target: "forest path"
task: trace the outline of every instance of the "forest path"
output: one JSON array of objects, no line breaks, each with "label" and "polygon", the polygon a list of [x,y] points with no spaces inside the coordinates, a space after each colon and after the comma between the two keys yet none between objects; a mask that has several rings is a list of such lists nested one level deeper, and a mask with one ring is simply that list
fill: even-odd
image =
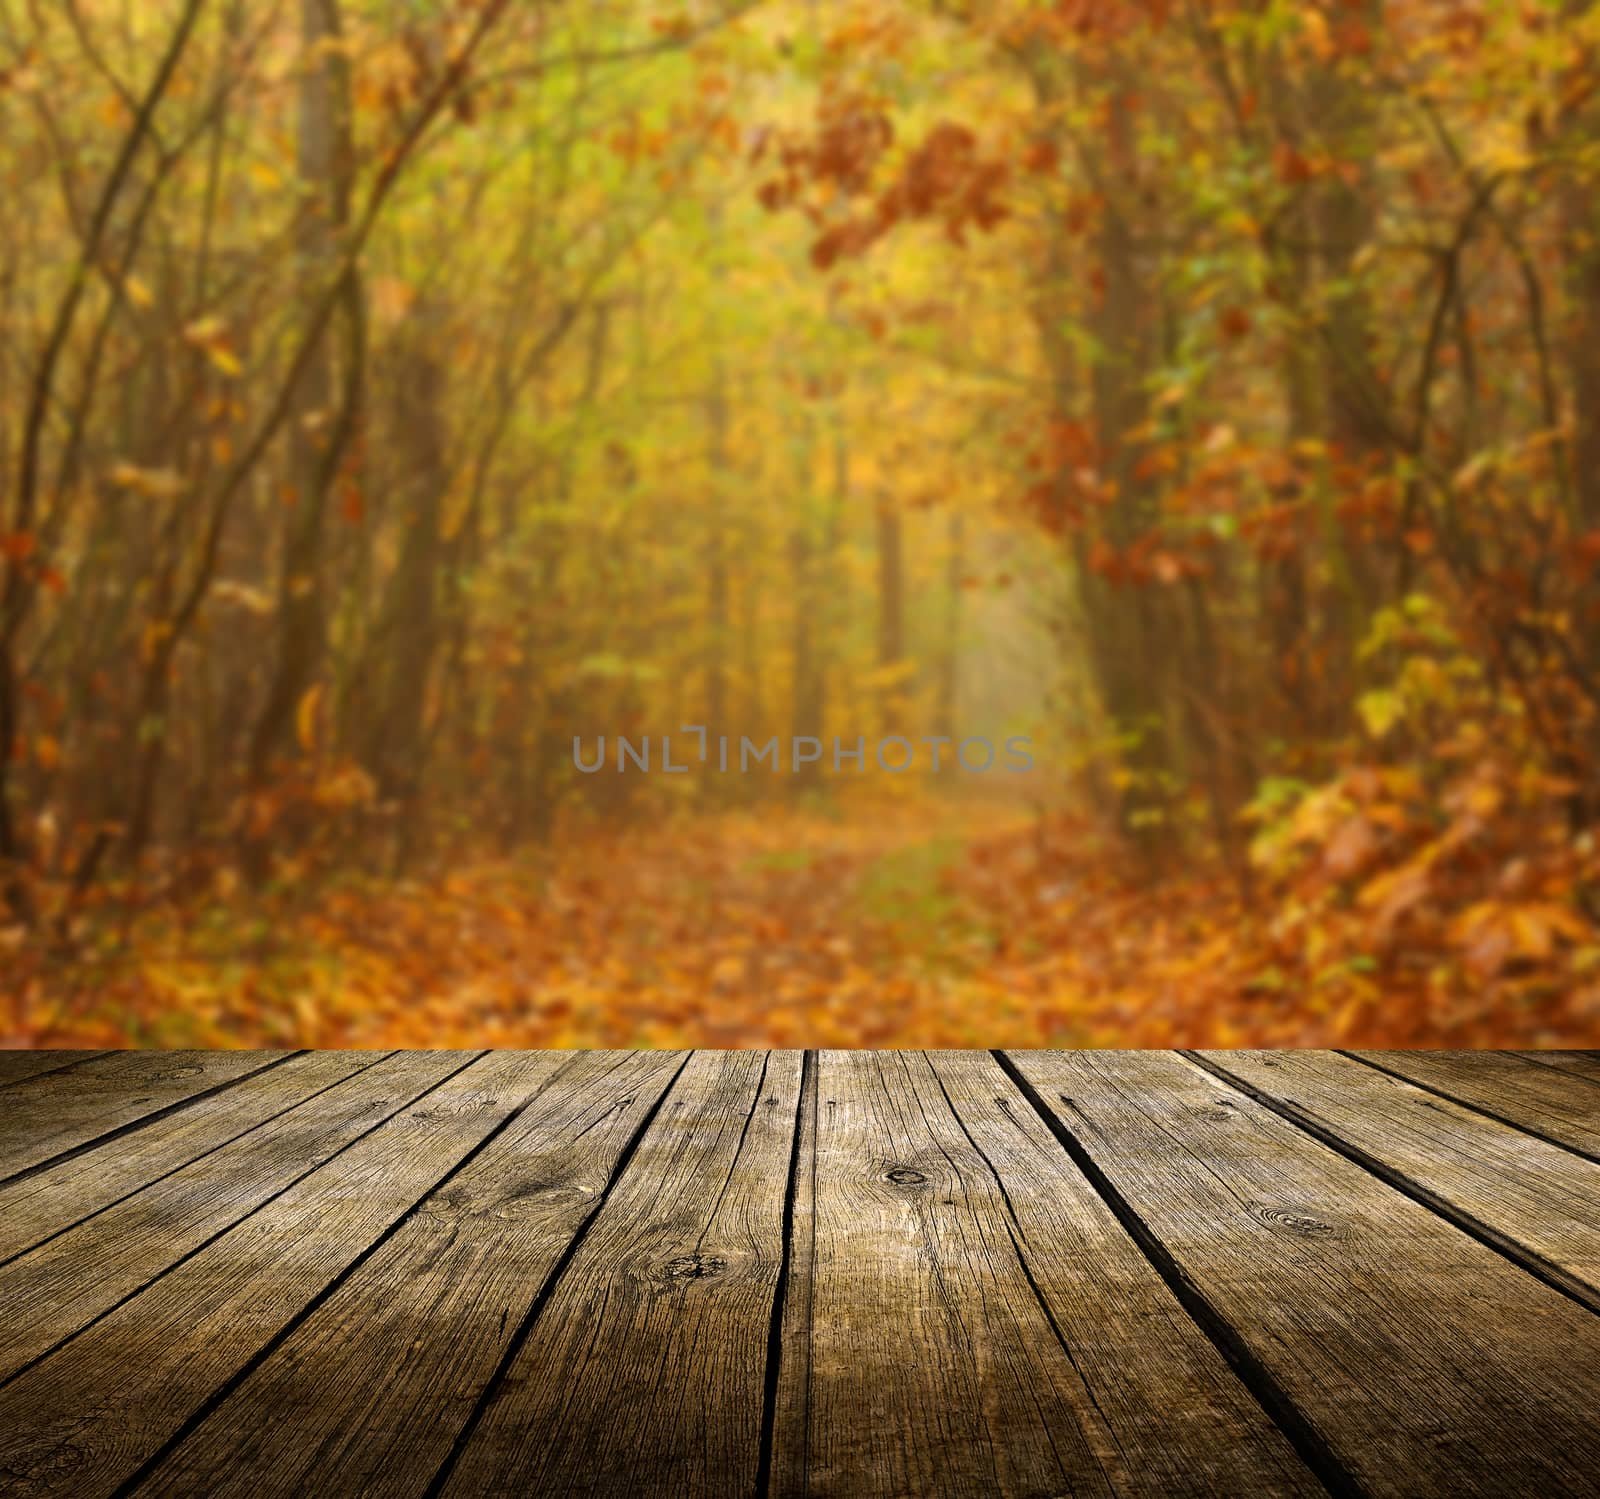
[{"label": "forest path", "polygon": [[1585,1036],[1519,1011],[1508,1019],[1484,999],[1465,1020],[1433,1007],[1395,975],[1316,950],[1269,906],[1252,910],[1218,869],[1194,866],[1154,885],[1138,879],[1085,818],[1051,820],[1012,803],[914,797],[886,804],[686,814],[644,832],[568,834],[536,856],[461,858],[437,876],[397,880],[303,877],[259,897],[233,886],[183,906],[148,909],[123,930],[88,933],[71,965],[50,969],[13,961],[0,977],[0,1040],[13,1047],[929,1047],[1536,1046],[1581,1044]]},{"label": "forest path", "polygon": [[[689,815],[643,833],[590,833],[558,839],[548,852],[512,859],[462,860],[438,878],[305,880],[252,899],[233,886],[212,900],[145,912],[123,931],[91,938],[70,968],[39,971],[0,987],[0,1029],[11,1045],[544,1046],[702,1045],[883,1045],[924,1036],[948,1045],[987,1044],[998,1023],[1011,1044],[1066,1044],[1061,1012],[1047,1018],[1029,993],[1006,990],[1006,955],[1039,952],[996,900],[1037,886],[1029,813],[1010,804],[920,799],[874,806]],[[1007,880],[972,883],[988,858]]]}]

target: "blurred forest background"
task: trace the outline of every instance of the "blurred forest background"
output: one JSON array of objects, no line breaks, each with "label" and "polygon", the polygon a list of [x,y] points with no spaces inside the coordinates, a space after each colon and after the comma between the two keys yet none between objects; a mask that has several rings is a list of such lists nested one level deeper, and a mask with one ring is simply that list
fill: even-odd
[{"label": "blurred forest background", "polygon": [[[1600,3],[1565,0],[0,0],[0,1038],[8,1045],[1600,1045]],[[686,723],[739,737],[1031,736],[1031,774],[855,770],[578,774],[573,738],[680,735]]]}]

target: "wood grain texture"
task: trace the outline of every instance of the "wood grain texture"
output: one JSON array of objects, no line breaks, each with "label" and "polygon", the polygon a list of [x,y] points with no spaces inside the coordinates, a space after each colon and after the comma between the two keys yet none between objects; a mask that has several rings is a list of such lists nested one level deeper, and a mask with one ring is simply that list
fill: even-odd
[{"label": "wood grain texture", "polygon": [[0,1147],[31,1163],[0,1185],[0,1494],[216,1496],[510,1494],[874,1496],[1600,1494],[1600,1165],[1581,1152],[1598,1094],[1582,1054],[1318,1053],[328,1053],[99,1055],[0,1083]]},{"label": "wood grain texture", "polygon": [[767,1348],[782,1260],[782,1224],[802,1076],[801,1053],[700,1052],[691,1058],[511,1359],[441,1490],[446,1495],[589,1493],[714,1496],[751,1494],[758,1473]]},{"label": "wood grain texture", "polygon": [[1017,1052],[1011,1058],[1036,1098],[1170,1256],[1174,1264],[1289,1396],[1349,1480],[1349,1491],[1398,1496],[1593,1493],[1600,1465],[1600,1319],[1182,1057],[1164,1053]]},{"label": "wood grain texture", "polygon": [[0,1186],[0,1264],[44,1240],[240,1137],[274,1117],[385,1058],[384,1052],[303,1052],[139,1129]]},{"label": "wood grain texture", "polygon": [[109,1054],[104,1052],[83,1050],[30,1050],[0,1049],[0,1088],[36,1075],[58,1071],[90,1059]]},{"label": "wood grain texture", "polygon": [[796,1292],[780,1382],[773,1492],[793,1495],[1016,1494],[1321,1494],[1322,1488],[1172,1294],[1013,1084],[986,1053],[824,1053],[817,1068],[815,1111],[800,1158],[810,1213],[796,1235]]},{"label": "wood grain texture", "polygon": [[446,1080],[104,1316],[0,1390],[0,1494],[58,1493],[90,1497],[113,1493],[161,1455],[233,1380],[411,1210],[515,1114],[563,1062],[557,1053],[492,1053],[453,1073],[471,1054],[408,1053],[418,1067],[431,1060]]},{"label": "wood grain texture", "polygon": [[163,1111],[285,1060],[290,1053],[265,1051],[113,1052],[80,1063],[58,1073],[40,1073],[7,1087],[0,1097],[0,1181],[117,1130],[160,1115]]},{"label": "wood grain texture", "polygon": [[1513,1054],[1529,1061],[1567,1071],[1600,1084],[1600,1051],[1590,1050],[1551,1050],[1520,1051]]},{"label": "wood grain texture", "polygon": [[[404,1053],[359,1073],[332,1090],[275,1117],[223,1148],[190,1163],[0,1267],[0,1299],[8,1313],[0,1322],[0,1379],[6,1379],[270,1201],[417,1098],[474,1054]],[[327,1053],[323,1072],[330,1077],[349,1065],[353,1053]],[[251,1082],[265,1083],[272,1073]]]},{"label": "wood grain texture", "polygon": [[1350,1055],[1600,1161],[1600,1090],[1583,1077],[1521,1058],[1510,1052],[1362,1051]]},{"label": "wood grain texture", "polygon": [[1499,1241],[1526,1249],[1541,1268],[1596,1310],[1600,1310],[1600,1165],[1498,1121],[1333,1052],[1220,1051],[1200,1053],[1207,1063],[1279,1102],[1293,1114],[1487,1230]]},{"label": "wood grain texture", "polygon": [[589,1052],[576,1054],[504,1131],[421,1205],[147,1479],[154,1492],[299,1496],[313,1492],[408,1496],[425,1492],[563,1252],[601,1199],[618,1159],[686,1059],[682,1053]]}]

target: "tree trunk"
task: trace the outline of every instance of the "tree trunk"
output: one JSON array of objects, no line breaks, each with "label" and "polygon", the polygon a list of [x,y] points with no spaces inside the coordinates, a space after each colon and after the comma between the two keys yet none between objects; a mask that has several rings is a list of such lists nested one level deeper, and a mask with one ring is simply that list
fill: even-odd
[{"label": "tree trunk", "polygon": [[[1107,176],[1128,188],[1105,201],[1098,237],[1100,293],[1087,318],[1099,352],[1092,374],[1092,412],[1102,480],[1115,488],[1105,519],[1105,538],[1119,556],[1159,523],[1159,497],[1154,480],[1140,467],[1145,448],[1135,435],[1151,414],[1143,382],[1157,355],[1154,315],[1160,296],[1136,227],[1136,159],[1124,100],[1133,84],[1116,68],[1111,79],[1118,94],[1111,111]],[[1172,753],[1164,690],[1165,638],[1172,624],[1164,595],[1153,585],[1111,580],[1093,570],[1082,580],[1102,696],[1123,746],[1119,818],[1124,835],[1150,859],[1162,840]]]},{"label": "tree trunk", "polygon": [[[727,499],[729,481],[728,416],[725,370],[719,357],[715,365],[706,404],[708,488],[710,498],[706,547],[707,591],[707,636],[705,646],[705,681],[704,728],[711,739],[728,732],[728,662],[730,589],[728,548]],[[701,783],[707,790],[717,784],[708,778]]]},{"label": "tree trunk", "polygon": [[[826,703],[820,604],[822,593],[819,576],[825,559],[819,556],[813,510],[812,461],[815,447],[808,417],[800,448],[796,519],[790,538],[792,616],[791,656],[792,660],[790,738],[822,738]],[[821,780],[821,761],[814,760],[796,766],[791,762],[781,767],[799,789],[813,788]],[[780,742],[780,759],[793,750]]]},{"label": "tree trunk", "polygon": [[882,683],[879,695],[881,725],[885,734],[898,736],[904,729],[904,708],[911,694],[911,681],[904,675],[907,665],[906,645],[903,522],[897,501],[886,491],[878,496],[875,515],[878,571],[878,602],[877,661]]},{"label": "tree trunk", "polygon": [[[320,669],[326,642],[327,614],[322,544],[328,499],[355,426],[364,333],[359,285],[353,265],[344,272],[344,322],[349,345],[342,392],[335,396],[335,361],[330,337],[321,337],[299,380],[289,438],[292,505],[288,510],[279,591],[279,635],[276,667],[251,742],[247,775],[250,786],[258,790],[268,780],[271,758],[283,744],[297,707]],[[301,0],[303,72],[300,92],[298,172],[308,198],[298,239],[300,278],[309,300],[320,295],[339,259],[342,236],[349,222],[352,155],[349,65],[339,45],[342,35],[338,0]],[[265,848],[254,839],[245,859],[253,876],[265,873]]]},{"label": "tree trunk", "polygon": [[961,639],[965,517],[960,509],[952,507],[948,514],[947,533],[946,595],[944,629],[940,660],[935,730],[936,735],[951,739],[955,738]]}]

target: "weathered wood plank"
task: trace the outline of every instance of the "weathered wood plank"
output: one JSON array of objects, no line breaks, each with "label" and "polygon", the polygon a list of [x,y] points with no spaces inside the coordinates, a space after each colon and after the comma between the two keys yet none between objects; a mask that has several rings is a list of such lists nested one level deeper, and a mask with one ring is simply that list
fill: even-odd
[{"label": "weathered wood plank", "polygon": [[[7,1083],[0,1068],[0,1150],[17,1140],[9,1102],[63,1084],[78,1139],[0,1188],[1,1377],[0,1492],[367,1493],[590,1491],[811,1494],[1316,1492],[1308,1462],[1336,1493],[1599,1492],[1600,1321],[1551,1287],[1593,1299],[1600,1277],[1600,1165],[1582,1158],[1591,1053],[1468,1055],[1397,1052],[1371,1065],[1334,1053],[1016,1054],[1051,1128],[986,1054],[827,1053],[803,1069],[797,1054],[699,1054],[662,1100],[676,1056],[499,1053],[416,1098],[470,1056],[298,1054],[238,1083],[159,1097],[80,1080],[128,1054],[86,1058]],[[1528,1263],[1527,1274],[1440,1215]]]},{"label": "weathered wood plank", "polygon": [[1391,1051],[1353,1051],[1350,1055],[1600,1161],[1600,1090],[1583,1078],[1503,1052]]},{"label": "weathered wood plank", "polygon": [[1292,1115],[1356,1151],[1372,1169],[1392,1172],[1435,1206],[1456,1212],[1506,1250],[1524,1249],[1537,1270],[1600,1311],[1600,1165],[1337,1053],[1322,1051],[1211,1051],[1198,1056],[1225,1075],[1277,1101]]},{"label": "weathered wood plank", "polygon": [[[565,1061],[558,1053],[494,1053],[460,1070],[93,1324],[0,1389],[0,1494],[54,1492],[91,1497],[111,1493],[129,1481],[191,1422],[359,1258],[504,1124]],[[431,1055],[445,1071],[462,1060],[462,1053],[409,1053],[418,1064]]]},{"label": "weathered wood plank", "polygon": [[114,1052],[86,1061],[57,1074],[38,1074],[8,1087],[0,1095],[0,1181],[75,1148],[286,1060],[290,1053],[279,1051],[189,1051],[185,1052]]},{"label": "weathered wood plank", "polygon": [[[474,1053],[400,1053],[311,1101],[274,1118],[226,1146],[175,1171],[0,1267],[0,1302],[8,1311],[0,1326],[0,1380],[8,1378],[311,1172],[468,1062]],[[324,1073],[334,1072],[352,1053],[334,1054]]]},{"label": "weathered wood plank", "polygon": [[693,1056],[514,1353],[469,1434],[441,1492],[448,1495],[595,1492],[631,1495],[749,1495],[758,1472],[767,1347],[782,1259],[783,1213],[801,1084],[802,1056],[799,1052],[700,1052]]},{"label": "weathered wood plank", "polygon": [[58,1071],[108,1053],[88,1050],[48,1050],[0,1049],[0,1088],[30,1077]]},{"label": "weathered wood plank", "polygon": [[497,1138],[433,1194],[212,1412],[146,1479],[153,1492],[221,1495],[413,1495],[425,1492],[567,1245],[602,1198],[617,1161],[685,1061],[683,1053],[580,1053]]},{"label": "weathered wood plank", "polygon": [[1182,1307],[1016,1088],[987,1053],[822,1053],[817,1078],[814,1167],[808,1142],[801,1175],[814,1175],[815,1213],[798,1233],[811,1295],[796,1298],[780,1374],[775,1494],[878,1495],[1323,1493],[1323,1489]]},{"label": "weathered wood plank", "polygon": [[1103,1191],[1114,1194],[1293,1401],[1333,1458],[1368,1494],[1404,1496],[1594,1492],[1600,1454],[1600,1318],[1185,1059],[1165,1053],[1017,1052],[1011,1062]]},{"label": "weathered wood plank", "polygon": [[1518,1051],[1513,1054],[1527,1060],[1567,1071],[1600,1084],[1600,1051],[1590,1050],[1551,1050]]},{"label": "weathered wood plank", "polygon": [[223,1089],[141,1129],[0,1186],[0,1263],[11,1259],[48,1238],[244,1134],[268,1120],[383,1059],[385,1053],[328,1051],[302,1053],[233,1087]]}]

